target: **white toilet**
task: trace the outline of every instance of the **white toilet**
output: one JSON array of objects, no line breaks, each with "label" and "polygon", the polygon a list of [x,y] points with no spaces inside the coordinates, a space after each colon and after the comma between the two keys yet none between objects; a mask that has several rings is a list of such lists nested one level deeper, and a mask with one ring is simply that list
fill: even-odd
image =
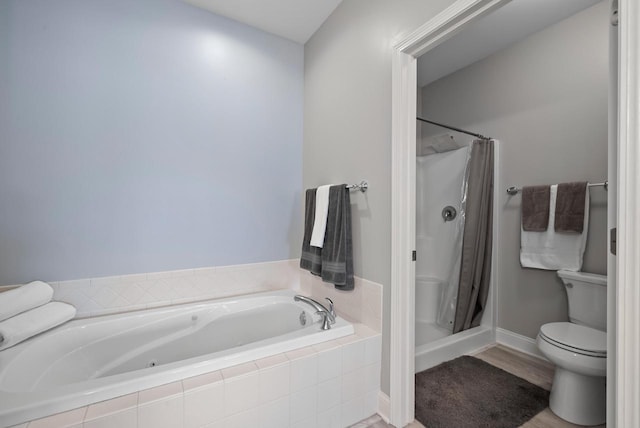
[{"label": "white toilet", "polygon": [[537,339],[537,345],[543,355],[556,365],[550,398],[549,408],[561,418],[578,425],[597,425],[605,423],[606,417],[606,276],[561,270],[557,272],[564,283],[568,298],[568,309],[570,322],[558,322],[546,324],[541,327]]}]

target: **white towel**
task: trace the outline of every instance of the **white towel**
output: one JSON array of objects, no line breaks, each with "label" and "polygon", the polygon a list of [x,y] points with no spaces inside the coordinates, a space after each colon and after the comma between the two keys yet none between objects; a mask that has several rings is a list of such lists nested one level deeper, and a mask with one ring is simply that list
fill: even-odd
[{"label": "white towel", "polygon": [[589,214],[589,192],[587,188],[585,200],[585,215],[584,228],[581,234],[555,232],[555,213],[557,189],[557,185],[552,185],[550,189],[549,225],[545,232],[527,232],[521,229],[521,244],[520,259],[522,267],[527,267],[550,270],[558,270],[563,269],[573,271],[579,271],[582,266],[587,237]]},{"label": "white towel", "polygon": [[20,313],[48,303],[52,299],[53,293],[52,287],[48,284],[41,281],[35,281],[8,291],[0,293],[0,321],[7,319]]},{"label": "white towel", "polygon": [[329,196],[329,192],[331,185],[324,185],[317,188],[316,195],[315,217],[312,235],[310,241],[310,245],[321,249],[323,246],[325,236],[328,212]]},{"label": "white towel", "polygon": [[57,326],[73,318],[76,313],[76,309],[72,306],[68,304],[60,302],[50,302],[50,303],[22,313],[6,320],[0,322],[0,351],[15,345],[33,336]]}]

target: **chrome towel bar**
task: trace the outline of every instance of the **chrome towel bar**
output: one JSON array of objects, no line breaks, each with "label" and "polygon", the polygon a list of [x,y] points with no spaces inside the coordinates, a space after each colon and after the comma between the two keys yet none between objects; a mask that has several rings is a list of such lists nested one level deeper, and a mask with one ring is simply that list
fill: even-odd
[{"label": "chrome towel bar", "polygon": [[[511,186],[506,189],[507,194],[508,194],[512,196],[518,194],[521,190],[521,188],[515,186]],[[604,187],[605,190],[608,190],[608,181],[605,181],[601,183],[588,183],[588,188],[595,187]]]},{"label": "chrome towel bar", "polygon": [[359,184],[347,185],[346,188],[352,190],[359,190],[364,193],[365,192],[366,192],[369,186],[368,181],[366,180],[362,180]]}]

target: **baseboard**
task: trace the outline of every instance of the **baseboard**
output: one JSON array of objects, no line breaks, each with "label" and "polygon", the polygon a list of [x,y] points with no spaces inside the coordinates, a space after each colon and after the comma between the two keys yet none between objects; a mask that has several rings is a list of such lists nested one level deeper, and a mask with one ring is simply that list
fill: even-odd
[{"label": "baseboard", "polygon": [[377,412],[381,417],[387,424],[389,423],[390,403],[390,398],[383,392],[379,390],[378,399],[378,410]]},{"label": "baseboard", "polygon": [[548,361],[541,353],[539,350],[535,340],[531,338],[500,328],[496,328],[496,342],[529,355]]}]

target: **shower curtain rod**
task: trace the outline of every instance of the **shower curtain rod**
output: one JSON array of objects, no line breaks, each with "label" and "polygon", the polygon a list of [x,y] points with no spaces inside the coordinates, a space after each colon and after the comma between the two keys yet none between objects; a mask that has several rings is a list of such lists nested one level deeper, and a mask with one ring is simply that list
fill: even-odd
[{"label": "shower curtain rod", "polygon": [[459,132],[479,138],[485,140],[490,140],[491,138],[486,137],[480,134],[468,131],[455,127],[444,124],[429,120],[420,117],[416,117],[417,120],[424,122],[441,127],[449,129],[454,131]]}]

